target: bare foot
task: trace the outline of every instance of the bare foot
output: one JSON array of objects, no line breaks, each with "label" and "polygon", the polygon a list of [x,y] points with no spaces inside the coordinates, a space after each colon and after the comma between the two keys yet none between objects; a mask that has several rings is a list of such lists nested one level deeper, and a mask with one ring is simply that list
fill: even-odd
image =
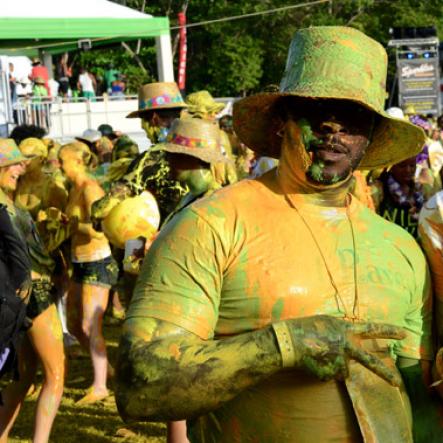
[{"label": "bare foot", "polygon": [[94,403],[103,400],[109,396],[109,392],[106,388],[102,390],[97,390],[93,387],[89,387],[87,391],[85,396],[76,402],[76,405],[80,406],[85,405],[93,404]]}]

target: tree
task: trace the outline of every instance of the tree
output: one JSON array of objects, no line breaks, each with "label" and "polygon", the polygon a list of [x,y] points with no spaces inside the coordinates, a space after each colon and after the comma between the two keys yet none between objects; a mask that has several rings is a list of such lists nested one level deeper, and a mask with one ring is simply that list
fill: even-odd
[{"label": "tree", "polygon": [[[443,0],[332,0],[326,3],[229,21],[211,23],[206,25],[188,28],[188,72],[187,93],[202,89],[209,89],[215,96],[241,95],[261,90],[270,84],[278,84],[284,69],[288,47],[293,34],[300,28],[315,25],[339,25],[356,27],[386,46],[390,37],[389,29],[394,26],[423,26],[436,25],[439,33],[443,38]],[[188,24],[257,12],[261,12],[285,6],[306,3],[306,0],[244,0],[240,1],[218,0],[190,0],[187,12]],[[149,72],[145,75],[139,71],[129,55],[123,55],[123,49],[102,50],[109,57],[116,57],[118,70],[131,73],[131,89],[136,89],[136,83],[156,78],[155,53],[152,41],[144,40],[140,57]],[[184,0],[126,0],[126,6],[154,15],[167,15],[173,27],[177,25],[177,13],[183,8]],[[172,33],[173,40],[178,31],[174,29]],[[391,76],[395,67],[391,62]]]}]

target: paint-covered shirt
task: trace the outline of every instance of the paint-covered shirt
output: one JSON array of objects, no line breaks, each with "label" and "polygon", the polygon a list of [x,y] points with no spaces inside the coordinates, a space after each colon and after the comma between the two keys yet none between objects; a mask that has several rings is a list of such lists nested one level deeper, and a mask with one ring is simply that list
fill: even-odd
[{"label": "paint-covered shirt", "polygon": [[[392,345],[391,350],[395,355],[418,359],[432,359],[430,339],[431,308],[425,259],[414,239],[399,227],[384,220],[353,198],[348,208],[324,207],[304,202],[298,207],[301,216],[285,201],[284,197],[266,184],[266,179],[242,181],[195,203],[183,211],[164,228],[148,252],[127,317],[152,317],[173,323],[205,339],[218,339],[262,328],[278,320],[325,314],[343,318],[345,312],[351,313],[358,293],[357,313],[362,321],[384,322],[405,328],[408,334],[405,339]],[[359,441],[360,436],[350,402],[342,383],[334,381],[324,383],[297,370],[279,373],[245,391],[207,416],[189,424],[193,441],[242,442],[260,442],[325,441],[326,434],[334,441]],[[328,268],[339,291],[338,297],[328,274]],[[357,292],[354,283],[354,274],[357,278]],[[348,215],[354,232],[354,241]]]}]

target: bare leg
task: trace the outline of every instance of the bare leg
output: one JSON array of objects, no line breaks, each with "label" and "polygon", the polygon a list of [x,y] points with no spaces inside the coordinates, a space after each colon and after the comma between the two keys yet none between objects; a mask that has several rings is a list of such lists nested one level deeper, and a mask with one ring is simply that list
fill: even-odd
[{"label": "bare leg", "polygon": [[0,443],[7,443],[9,433],[14,423],[26,394],[34,379],[36,373],[37,363],[37,357],[27,337],[25,337],[21,345],[19,352],[19,369],[20,379],[11,383],[3,390],[2,394],[3,404],[0,408]]},{"label": "bare leg", "polygon": [[29,334],[30,340],[43,366],[44,374],[45,378],[37,403],[35,419],[34,443],[47,443],[53,422],[59,406],[63,392],[65,367],[65,361],[63,343],[63,335],[60,322],[55,305],[53,304],[36,318]]},{"label": "bare leg", "polygon": [[[81,320],[82,335],[89,341],[89,350],[92,362],[94,373],[94,380],[89,392],[84,398],[80,400],[80,403],[89,403],[100,400],[108,395],[106,384],[108,363],[106,349],[106,345],[102,330],[102,323],[109,296],[109,289],[99,286],[84,284],[81,287],[82,322]],[[83,338],[76,337],[82,342]]]},{"label": "bare leg", "polygon": [[115,319],[123,320],[125,316],[125,312],[124,308],[121,303],[119,296],[119,292],[115,290],[114,290],[111,295],[112,299],[112,307],[111,311],[112,313],[112,317],[117,318]]},{"label": "bare leg", "polygon": [[186,420],[180,421],[173,421],[167,423],[167,443],[189,443],[187,436]]},{"label": "bare leg", "polygon": [[83,333],[82,324],[82,285],[71,281],[68,293],[67,302],[67,315],[68,329],[77,339],[83,347],[83,348],[89,352],[89,340],[87,336]]}]

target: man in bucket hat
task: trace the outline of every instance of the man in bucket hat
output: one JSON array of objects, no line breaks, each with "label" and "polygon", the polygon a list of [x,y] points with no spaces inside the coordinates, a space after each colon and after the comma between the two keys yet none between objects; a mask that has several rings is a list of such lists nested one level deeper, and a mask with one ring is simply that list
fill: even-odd
[{"label": "man in bucket hat", "polygon": [[119,410],[124,417],[152,420],[188,419],[188,437],[192,441],[237,442],[395,441],[412,442],[412,427],[405,385],[424,391],[419,362],[432,360],[430,295],[425,259],[413,239],[401,229],[377,216],[349,193],[352,173],[357,167],[374,168],[397,162],[419,152],[425,139],[422,131],[407,122],[387,117],[383,111],[387,58],[383,47],[357,30],[344,27],[315,27],[298,31],[292,43],[280,92],[261,94],[241,100],[234,108],[234,128],[242,141],[257,152],[280,158],[279,166],[258,179],[241,181],[189,206],[165,227],[147,253],[123,329],[117,375],[116,399]]}]

